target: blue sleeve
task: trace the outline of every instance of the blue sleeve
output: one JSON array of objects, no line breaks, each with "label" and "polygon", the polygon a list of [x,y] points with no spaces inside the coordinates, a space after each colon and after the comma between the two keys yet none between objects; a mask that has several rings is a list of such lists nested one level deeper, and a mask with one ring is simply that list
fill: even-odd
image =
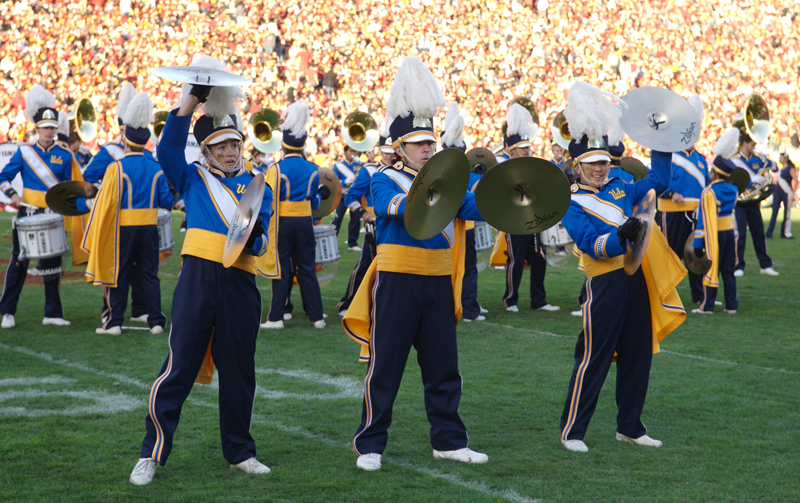
[{"label": "blue sleeve", "polygon": [[697,219],[696,228],[693,234],[694,237],[693,242],[693,248],[705,248],[705,243],[704,236],[705,238],[704,223],[703,212],[701,208],[701,211],[697,211]]},{"label": "blue sleeve", "polygon": [[270,186],[266,184],[264,191],[264,195],[258,217],[262,224],[264,230],[262,235],[256,238],[252,247],[245,247],[244,252],[250,255],[259,256],[263,255],[267,249],[271,211],[273,200],[273,192]]},{"label": "blue sleeve", "polygon": [[645,196],[650,189],[654,189],[657,194],[661,194],[669,188],[672,177],[672,153],[666,152],[661,152],[653,150],[651,153],[651,170],[647,177],[641,180],[634,182],[628,184],[629,195],[632,199],[635,206]]},{"label": "blue sleeve", "polygon": [[576,203],[571,202],[566,214],[562,220],[562,223],[578,248],[584,253],[588,254],[592,259],[605,259],[621,255],[626,251],[615,232],[600,234],[596,229],[581,206]]},{"label": "blue sleeve", "polygon": [[319,193],[319,172],[316,170],[311,180],[309,191],[309,198],[311,205],[312,210],[318,208],[321,201],[321,197]]},{"label": "blue sleeve", "polygon": [[353,210],[361,207],[360,197],[365,195],[369,192],[371,177],[368,171],[369,170],[362,168],[356,176],[356,180],[350,188],[345,196],[345,204],[349,209]]},{"label": "blue sleeve", "polygon": [[76,202],[77,211],[82,214],[90,213],[93,205],[94,199],[78,198]]},{"label": "blue sleeve", "polygon": [[0,189],[8,196],[7,192],[13,188],[11,182],[22,169],[24,161],[23,159],[21,150],[18,148],[6,165],[0,172]]},{"label": "blue sleeve", "polygon": [[465,220],[482,221],[485,219],[480,215],[475,202],[475,195],[473,192],[467,191],[457,214],[457,217]]},{"label": "blue sleeve", "polygon": [[384,217],[402,217],[404,213],[406,198],[406,193],[398,187],[396,183],[388,176],[380,172],[378,172],[373,175],[371,183],[371,190],[375,214]]},{"label": "blue sleeve", "polygon": [[157,191],[158,206],[161,208],[168,209],[168,210],[172,208],[174,201],[169,186],[165,177],[163,176],[159,176],[156,189]]},{"label": "blue sleeve", "polygon": [[180,116],[175,115],[176,111],[171,111],[162,131],[162,137],[157,148],[158,161],[166,177],[179,194],[185,195],[188,191],[190,178],[189,179],[190,168],[186,161],[185,152],[192,115]]},{"label": "blue sleeve", "polygon": [[104,176],[107,168],[109,165],[116,161],[111,155],[105,147],[102,147],[96,156],[95,155],[87,166],[83,174],[84,181],[94,184],[100,183]]}]

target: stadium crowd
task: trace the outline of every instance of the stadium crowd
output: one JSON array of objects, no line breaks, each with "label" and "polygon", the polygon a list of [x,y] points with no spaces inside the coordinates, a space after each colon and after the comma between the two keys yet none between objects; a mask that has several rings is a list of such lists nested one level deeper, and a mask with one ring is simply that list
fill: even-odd
[{"label": "stadium crowd", "polygon": [[402,55],[419,54],[442,84],[447,100],[457,99],[466,118],[465,140],[470,147],[499,144],[508,101],[515,95],[530,95],[536,104],[542,129],[535,143],[541,156],[549,154],[549,123],[566,105],[566,90],[578,78],[621,95],[642,84],[667,87],[684,96],[699,93],[706,104],[706,123],[698,148],[706,153],[752,91],[763,93],[772,113],[773,145],[779,139],[787,144],[800,122],[798,99],[800,8],[791,0],[693,2],[689,0],[611,0],[607,2],[456,0],[443,4],[429,0],[336,0],[320,2],[153,0],[89,1],[24,0],[0,2],[0,141],[23,140],[30,129],[23,115],[25,92],[38,82],[55,93],[64,110],[83,95],[91,98],[99,114],[100,142],[112,139],[118,132],[114,112],[117,94],[126,80],[150,94],[159,109],[174,104],[180,87],[151,75],[152,67],[188,64],[198,51],[227,60],[231,71],[251,78],[246,113],[267,106],[281,111],[295,99],[307,100],[313,109],[309,150],[335,155],[342,147],[337,128],[346,114],[360,108],[382,119],[384,99]]}]

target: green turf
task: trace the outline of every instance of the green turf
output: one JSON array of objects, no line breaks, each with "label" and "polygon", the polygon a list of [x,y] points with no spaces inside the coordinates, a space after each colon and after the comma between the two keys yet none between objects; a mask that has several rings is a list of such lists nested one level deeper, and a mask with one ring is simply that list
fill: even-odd
[{"label": "green turf", "polygon": [[[96,335],[102,292],[80,281],[62,283],[62,301],[70,327],[42,327],[43,289],[39,284],[24,287],[15,329],[0,331],[0,501],[188,501],[364,502],[527,501],[557,502],[718,501],[799,502],[800,365],[796,356],[800,351],[800,272],[797,259],[800,240],[772,240],[767,243],[780,277],[761,276],[749,243],[746,276],[737,279],[741,306],[737,315],[692,316],[662,343],[662,353],[655,356],[643,419],[651,435],[665,442],[660,450],[616,442],[613,367],[587,435],[588,454],[568,453],[559,443],[559,424],[581,320],[570,315],[583,279],[572,260],[562,269],[549,268],[546,283],[549,303],[561,306],[562,311],[506,313],[501,306],[504,272],[490,269],[479,275],[479,300],[490,311],[485,322],[459,325],[460,367],[465,384],[460,410],[470,434],[472,448],[489,454],[489,464],[472,466],[432,459],[419,371],[412,351],[397,402],[382,471],[373,474],[358,470],[349,443],[360,421],[359,384],[367,367],[357,362],[358,346],[342,333],[335,306],[359,253],[346,251],[341,233],[339,276],[321,290],[329,327],[319,331],[299,312],[283,331],[260,331],[256,359],[259,387],[252,430],[260,458],[274,470],[263,478],[230,471],[220,452],[215,388],[196,385],[184,408],[172,455],[150,486],[133,487],[127,479],[139,455],[149,389],[167,353],[167,335],[154,336],[145,331],[126,331],[119,337]],[[180,260],[173,256],[161,271],[163,310],[168,314]],[[10,257],[10,216],[0,216],[0,257]],[[258,280],[267,312],[270,293],[268,282]],[[689,310],[688,285],[684,280],[679,290]],[[183,237],[174,225],[178,250]],[[301,306],[298,290],[294,291],[295,306]]]}]

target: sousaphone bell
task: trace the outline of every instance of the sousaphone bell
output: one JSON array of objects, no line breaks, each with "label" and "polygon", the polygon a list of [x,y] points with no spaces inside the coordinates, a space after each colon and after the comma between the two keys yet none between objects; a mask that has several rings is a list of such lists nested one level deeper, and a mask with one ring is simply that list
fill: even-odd
[{"label": "sousaphone bell", "polygon": [[735,118],[734,127],[747,134],[757,143],[762,143],[767,140],[769,133],[770,114],[765,99],[757,93],[753,93],[747,99],[745,103],[744,111],[737,114]]},{"label": "sousaphone bell", "polygon": [[380,139],[380,134],[377,123],[371,115],[365,112],[360,111],[356,111],[349,114],[343,121],[341,130],[344,141],[350,147],[357,152],[365,152],[374,148],[378,143]]},{"label": "sousaphone bell", "polygon": [[149,128],[151,135],[151,140],[153,144],[158,144],[158,140],[160,136],[167,119],[169,111],[165,110],[160,110],[154,113],[154,121],[150,124]]},{"label": "sousaphone bell", "polygon": [[97,126],[96,113],[94,107],[89,99],[85,97],[79,100],[74,106],[73,110],[68,115],[70,126],[70,132],[75,131],[83,142],[90,142],[96,137],[97,131]]},{"label": "sousaphone bell", "polygon": [[259,151],[266,154],[271,154],[276,152],[281,149],[282,139],[282,133],[278,128],[281,122],[279,113],[274,110],[265,107],[258,110],[249,117],[247,128],[248,137],[255,148]]},{"label": "sousaphone bell", "polygon": [[567,121],[563,111],[558,113],[551,123],[551,136],[556,143],[565,150],[568,150],[570,141],[572,140],[572,136],[569,131],[568,121]]}]

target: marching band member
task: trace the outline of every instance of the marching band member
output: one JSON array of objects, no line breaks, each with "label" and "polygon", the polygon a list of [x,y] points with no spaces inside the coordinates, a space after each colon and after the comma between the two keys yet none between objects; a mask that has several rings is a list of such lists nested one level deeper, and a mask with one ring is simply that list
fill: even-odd
[{"label": "marching band member", "polygon": [[[524,235],[512,235],[504,233],[499,239],[505,239],[507,252],[506,267],[506,289],[502,300],[507,312],[518,312],[519,289],[526,261],[530,266],[530,287],[531,309],[545,311],[558,311],[561,307],[550,305],[546,299],[546,293],[544,285],[547,263],[543,255],[540,234]],[[533,122],[530,112],[520,105],[515,103],[508,108],[507,127],[504,133],[504,144],[512,158],[531,157],[529,132],[530,128],[529,124]]]},{"label": "marching band member", "polygon": [[[584,326],[575,348],[575,363],[561,420],[561,442],[568,450],[582,452],[588,451],[583,439],[616,351],[617,373],[616,397],[619,410],[616,439],[658,448],[662,442],[650,438],[640,418],[646,395],[653,352],[658,350],[657,342],[679,325],[686,316],[674,287],[686,272],[657,229],[653,229],[647,255],[650,265],[645,263],[630,277],[623,269],[623,257],[629,245],[638,235],[643,223],[633,216],[633,209],[651,189],[661,192],[668,187],[671,176],[671,154],[653,151],[653,169],[649,176],[637,182],[627,184],[618,178],[608,179],[610,157],[604,136],[619,120],[620,106],[609,101],[606,96],[617,97],[582,82],[576,82],[570,89],[566,114],[573,139],[568,147],[581,179],[573,186],[570,205],[562,222],[582,254],[587,278],[587,300],[582,304]],[[651,305],[649,289],[663,285],[668,303]]]},{"label": "marching band member", "polygon": [[[463,225],[452,223],[435,237],[423,241],[412,238],[404,226],[407,193],[418,172],[433,155],[435,142],[433,123],[437,108],[445,105],[444,98],[433,76],[417,57],[406,57],[398,70],[387,106],[387,115],[395,118],[389,128],[394,148],[401,161],[374,174],[372,181],[372,195],[376,214],[377,256],[343,320],[343,326],[350,337],[362,344],[362,359],[370,361],[366,379],[361,423],[354,437],[353,446],[358,456],[357,467],[370,471],[381,469],[381,455],[386,447],[393,406],[411,346],[415,346],[424,384],[425,406],[431,427],[430,432],[434,458],[456,460],[468,463],[482,463],[488,460],[487,456],[469,449],[467,431],[457,411],[463,382],[459,373],[456,339],[456,324],[460,314],[460,295],[461,275],[457,263],[463,260]],[[482,220],[475,205],[474,194],[467,192],[456,218],[470,220]]]},{"label": "marching band member", "polygon": [[767,239],[771,239],[776,223],[781,204],[784,208],[783,217],[783,222],[780,229],[780,237],[790,239],[794,238],[791,232],[791,213],[794,197],[794,192],[793,183],[798,183],[798,173],[794,164],[785,151],[780,154],[779,160],[783,166],[780,170],[777,177],[778,183],[773,194],[772,210],[772,214],[766,235]]},{"label": "marching band member", "polygon": [[[767,252],[763,221],[758,201],[738,201],[735,207],[735,217],[738,230],[737,247],[737,254],[738,260],[735,273],[737,277],[743,276],[745,267],[744,251],[747,238],[746,232],[749,227],[755,251],[759,262],[761,274],[772,276],[780,275],[772,268],[773,263]],[[739,152],[735,155],[731,159],[736,166],[745,169],[751,178],[750,187],[755,183],[762,183],[763,177],[757,173],[766,165],[770,165],[774,168],[774,162],[768,159],[764,155],[755,153],[756,143],[744,130],[740,130],[739,143]]]},{"label": "marching band member", "polygon": [[716,155],[710,175],[711,183],[701,193],[697,222],[693,243],[695,255],[699,257],[708,256],[712,263],[710,270],[703,277],[703,294],[699,308],[693,310],[692,313],[713,314],[719,283],[719,275],[722,275],[725,292],[725,306],[723,313],[736,314],[738,307],[738,299],[736,291],[736,279],[734,275],[736,260],[735,234],[731,215],[734,209],[738,195],[738,189],[732,183],[728,183],[728,178],[736,167],[728,158],[736,152],[738,133],[737,128],[731,128],[719,139],[712,152]]},{"label": "marching band member", "polygon": [[[256,383],[254,358],[261,311],[261,298],[256,283],[256,256],[263,255],[267,249],[272,199],[272,189],[265,187],[263,201],[253,230],[241,256],[229,269],[222,266],[222,255],[230,221],[245,190],[254,177],[242,164],[242,136],[236,101],[245,98],[239,87],[213,87],[185,84],[179,108],[171,111],[164,126],[158,148],[158,159],[167,178],[185,199],[188,225],[182,252],[183,264],[174,293],[168,356],[151,390],[141,457],[131,473],[130,482],[144,486],[152,481],[157,466],[165,464],[170,453],[182,406],[196,379],[210,385],[214,364],[218,368],[220,425],[223,456],[232,467],[252,474],[267,474],[270,469],[257,461],[255,444],[250,429]],[[185,150],[193,112],[202,102],[205,114],[195,121],[193,131],[202,151],[201,161],[186,164]],[[224,63],[207,56],[196,56],[191,64],[225,71]]]},{"label": "marching band member", "polygon": [[306,128],[309,115],[309,107],[306,103],[295,102],[283,114],[281,128],[283,132],[282,149],[284,158],[273,167],[279,174],[276,178],[279,188],[273,187],[278,203],[278,231],[277,248],[279,256],[281,276],[272,280],[272,294],[271,305],[266,322],[261,324],[261,328],[284,329],[284,315],[292,284],[292,270],[296,276],[306,312],[316,329],[326,328],[319,284],[316,276],[315,249],[312,209],[316,209],[321,201],[330,197],[330,189],[326,186],[320,186],[318,167],[306,159],[304,147],[307,136]]},{"label": "marching band member", "polygon": [[[55,142],[57,132],[59,112],[55,110],[55,97],[38,84],[30,90],[26,96],[25,116],[34,125],[39,139],[34,143],[21,145],[0,173],[0,188],[11,201],[12,205],[19,208],[17,218],[49,212],[45,198],[47,190],[60,182],[80,177],[80,171],[70,150]],[[14,328],[18,301],[26,278],[30,260],[20,255],[20,244],[14,224],[12,231],[12,256],[6,272],[2,296],[0,300],[0,313],[3,313],[2,328]],[[62,271],[62,256],[39,259],[40,275],[44,276],[45,304],[43,325],[70,325],[69,321],[64,320],[60,294],[60,282]],[[11,182],[20,171],[24,188],[22,198],[12,187]]]},{"label": "marching band member", "polygon": [[[82,247],[90,255],[86,272],[87,282],[103,287],[103,297],[106,303],[107,318],[102,327],[95,331],[99,334],[120,335],[127,303],[128,290],[133,274],[138,275],[138,285],[146,310],[151,334],[161,334],[166,324],[166,317],[161,311],[161,295],[158,274],[159,257],[158,242],[158,207],[171,209],[174,201],[160,165],[142,154],[150,137],[148,126],[152,122],[153,104],[147,93],[139,93],[130,102],[123,115],[126,126],[123,136],[125,155],[122,159],[111,164],[105,172],[100,190],[91,211]],[[77,206],[80,211],[87,212],[85,199],[78,199]]]},{"label": "marching band member", "polygon": [[[688,150],[672,153],[672,178],[669,188],[663,193],[658,196],[656,220],[662,232],[666,236],[671,248],[679,257],[683,257],[683,252],[686,241],[693,230],[694,214],[700,203],[701,194],[709,181],[709,169],[705,157],[692,146]],[[699,275],[688,272],[693,303],[699,303],[703,297],[703,278]],[[704,110],[702,101],[698,95],[694,95],[688,100],[700,117],[699,124],[703,124]]]},{"label": "marching band member", "polygon": [[[365,222],[374,224],[375,217],[370,187],[374,173],[383,167],[392,166],[397,160],[388,131],[388,126],[391,122],[388,118],[385,124],[384,135],[380,136],[379,149],[381,157],[378,163],[364,163],[357,175],[355,181],[345,196],[345,203],[351,213]],[[361,256],[352,273],[345,294],[337,305],[337,310],[341,317],[345,315],[363,279],[377,252],[375,246],[375,238],[374,233],[368,233],[364,240]]]},{"label": "marching band member", "polygon": [[634,176],[621,168],[621,160],[625,150],[624,144],[619,136],[613,135],[615,138],[610,137],[614,133],[610,133],[608,148],[610,159],[609,178],[617,177],[628,183],[632,183],[634,180]]},{"label": "marching band member", "polygon": [[[356,151],[348,145],[344,146],[344,158],[334,164],[333,170],[339,178],[343,187],[343,191],[347,191],[351,185],[355,182],[356,177],[363,164],[360,158],[356,155]],[[362,251],[358,244],[358,237],[361,225],[361,219],[351,213],[348,228],[348,250],[353,251]],[[336,214],[332,224],[336,229],[337,237],[347,209],[345,202],[345,198],[342,198],[336,210]]]},{"label": "marching band member", "polygon": [[553,156],[549,161],[561,169],[567,159],[564,155],[564,149],[557,143],[554,140],[551,145],[551,149]]}]

